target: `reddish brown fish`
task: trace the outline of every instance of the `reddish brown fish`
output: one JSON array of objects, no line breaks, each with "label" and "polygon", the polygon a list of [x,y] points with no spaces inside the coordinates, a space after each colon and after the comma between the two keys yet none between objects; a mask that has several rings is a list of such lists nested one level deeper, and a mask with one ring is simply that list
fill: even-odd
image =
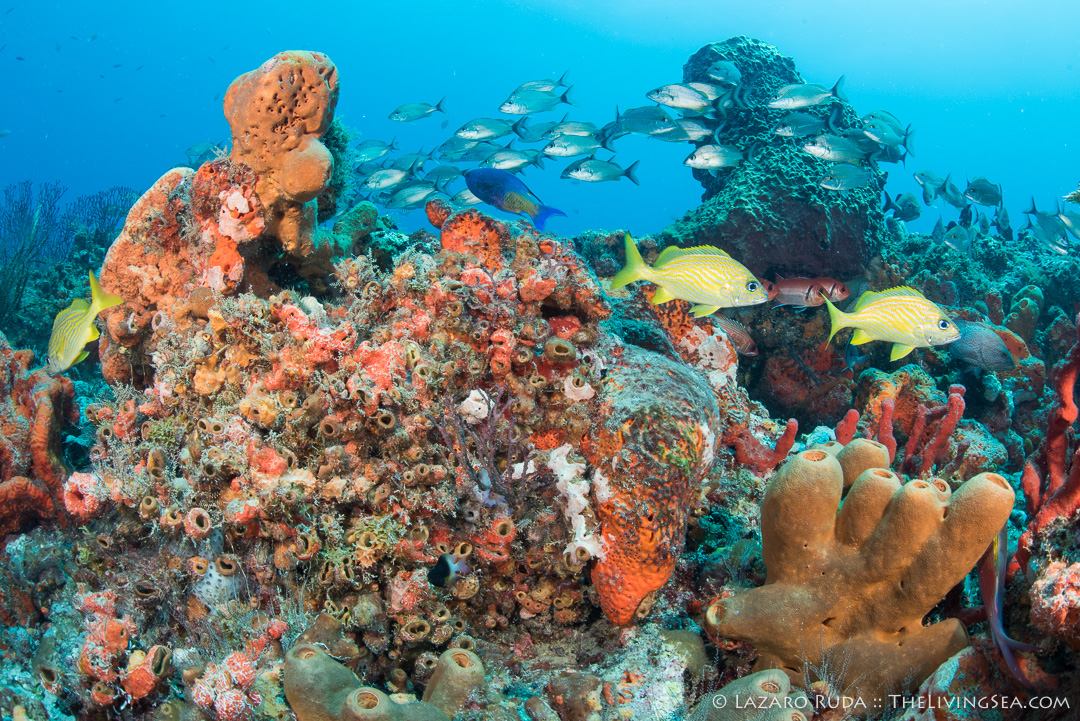
[{"label": "reddish brown fish", "polygon": [[744,326],[736,321],[722,315],[713,315],[713,319],[720,328],[724,330],[735,349],[738,355],[753,356],[759,354],[755,343]]},{"label": "reddish brown fish", "polygon": [[759,282],[761,283],[767,294],[767,300],[773,300],[777,295],[778,290],[775,284],[770,281],[760,278],[758,278]]},{"label": "reddish brown fish", "polygon": [[842,283],[836,280],[824,277],[813,279],[821,286],[826,297],[831,301],[835,303],[845,299],[850,296],[850,290]]},{"label": "reddish brown fish", "polygon": [[775,299],[778,305],[790,305],[801,308],[821,306],[825,301],[824,289],[818,279],[804,278],[785,278],[777,274],[775,284],[777,291]]}]

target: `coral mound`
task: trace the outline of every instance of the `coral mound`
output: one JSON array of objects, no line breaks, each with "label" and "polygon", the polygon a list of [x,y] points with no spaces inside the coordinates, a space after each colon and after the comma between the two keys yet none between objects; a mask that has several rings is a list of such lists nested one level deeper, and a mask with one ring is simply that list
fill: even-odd
[{"label": "coral mound", "polygon": [[[965,628],[954,618],[923,626],[923,618],[941,598],[967,575],[1009,516],[1015,495],[1006,480],[995,474],[980,474],[960,486],[950,497],[948,483],[913,480],[906,483],[890,470],[843,464],[825,449],[811,449],[795,456],[771,479],[762,506],[763,557],[767,571],[766,585],[716,601],[706,612],[706,627],[713,638],[734,638],[752,643],[759,653],[758,668],[783,668],[795,683],[828,682],[832,693],[861,700],[871,710],[890,694],[913,690],[941,664],[967,644]],[[841,506],[845,479],[859,473]]]},{"label": "coral mound", "polygon": [[[845,278],[862,272],[879,246],[885,223],[879,201],[885,175],[874,168],[871,180],[864,186],[843,194],[821,188],[819,182],[828,165],[802,151],[803,138],[778,138],[772,130],[786,113],[768,108],[767,103],[782,86],[804,82],[793,61],[762,41],[741,36],[702,47],[688,59],[683,71],[683,82],[712,83],[706,72],[716,60],[733,61],[745,77],[752,77],[744,108],[729,108],[719,140],[740,147],[747,156],[756,145],[756,164],[745,162],[714,177],[704,171],[694,172],[705,188],[704,202],[661,233],[662,241],[682,245],[711,244],[725,249],[759,276],[769,271],[810,276],[821,275]],[[858,123],[854,109],[845,102],[833,101],[842,107],[841,128]],[[807,109],[824,117],[831,109],[827,106]]]}]

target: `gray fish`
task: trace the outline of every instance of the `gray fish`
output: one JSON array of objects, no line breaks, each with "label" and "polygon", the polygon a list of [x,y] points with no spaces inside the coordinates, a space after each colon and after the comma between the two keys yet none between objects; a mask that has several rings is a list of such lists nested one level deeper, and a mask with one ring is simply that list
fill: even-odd
[{"label": "gray fish", "polygon": [[1034,216],[1037,224],[1041,231],[1052,241],[1057,241],[1066,237],[1067,231],[1065,224],[1060,219],[1057,212],[1052,213],[1040,211],[1036,208],[1034,198],[1032,198],[1030,209],[1024,212],[1030,216]]},{"label": "gray fish", "polygon": [[1075,238],[1080,239],[1080,214],[1067,210],[1063,210],[1056,216],[1071,235]]},{"label": "gray fish", "polygon": [[490,155],[480,163],[480,167],[512,171],[519,170],[529,165],[535,165],[543,170],[542,153],[537,150],[520,150],[509,148],[505,148]]},{"label": "gray fish", "polygon": [[359,144],[353,155],[357,162],[364,163],[374,161],[397,149],[396,140],[393,140],[388,144],[383,141],[375,139],[366,140]]},{"label": "gray fish", "polygon": [[988,216],[982,213],[978,213],[978,225],[980,233],[985,235],[989,235],[990,229],[990,220]]},{"label": "gray fish", "polygon": [[866,157],[861,149],[854,143],[844,138],[833,135],[820,135],[802,147],[804,151],[813,156],[826,161],[857,165]]},{"label": "gray fish", "polygon": [[826,128],[826,120],[810,114],[796,111],[788,114],[773,128],[773,133],[782,137],[802,137],[819,134]]},{"label": "gray fish", "polygon": [[936,193],[948,203],[959,210],[962,210],[968,204],[967,200],[957,186],[951,182],[951,174],[945,178]]},{"label": "gray fish", "polygon": [[744,156],[738,148],[721,145],[704,145],[699,147],[684,160],[683,164],[694,169],[714,169],[734,167],[742,161]]},{"label": "gray fish", "polygon": [[711,104],[715,104],[716,102],[729,95],[730,91],[722,88],[718,86],[706,83],[696,82],[690,82],[685,84],[702,94]]},{"label": "gray fish", "polygon": [[12,132],[8,129],[0,129],[0,138],[6,137],[10,135],[11,133]]},{"label": "gray fish", "polygon": [[468,140],[488,140],[519,132],[519,123],[524,123],[525,117],[516,122],[494,118],[477,118],[466,123],[455,132],[455,136]]},{"label": "gray fish", "polygon": [[399,169],[389,168],[376,171],[369,175],[359,187],[363,190],[386,190],[402,184],[410,177],[410,173]]},{"label": "gray fish", "polygon": [[477,144],[473,147],[462,153],[455,159],[462,162],[481,162],[493,153],[503,149],[504,146],[489,141],[485,141]]},{"label": "gray fish", "polygon": [[906,129],[896,116],[889,112],[884,110],[875,110],[862,117],[863,124],[874,123],[880,122],[888,125],[898,135],[902,136]]},{"label": "gray fish", "polygon": [[649,99],[661,105],[678,109],[700,112],[712,107],[712,103],[705,94],[696,89],[685,84],[671,84],[657,88],[646,93]]},{"label": "gray fish", "polygon": [[415,152],[402,155],[394,159],[390,166],[399,170],[418,171],[422,171],[424,164],[432,160],[430,154],[419,152]]},{"label": "gray fish", "polygon": [[620,129],[633,133],[650,135],[674,130],[678,127],[675,123],[659,106],[644,106],[637,108],[631,108],[621,113],[617,112],[616,122]]},{"label": "gray fish", "polygon": [[995,207],[1001,205],[1002,199],[1001,185],[991,183],[986,177],[979,176],[969,182],[963,194],[965,198],[979,205]]},{"label": "gray fish", "polygon": [[561,135],[552,139],[542,150],[543,154],[554,157],[573,157],[581,155],[591,155],[601,148],[614,152],[613,148],[599,141],[591,136]]},{"label": "gray fish", "polygon": [[432,182],[437,186],[441,185],[444,187],[458,178],[462,177],[462,171],[453,165],[440,165],[429,171],[425,172],[423,180]]},{"label": "gray fish", "polygon": [[469,206],[479,204],[483,202],[478,198],[467,188],[450,197],[451,202],[457,205],[462,205]]},{"label": "gray fish", "polygon": [[593,136],[599,133],[600,129],[595,124],[585,121],[568,121],[564,118],[562,122],[558,123],[550,129],[549,134],[552,136],[569,135],[586,136]]},{"label": "gray fish", "polygon": [[569,70],[565,71],[558,80],[548,79],[536,80],[523,83],[517,87],[512,95],[524,91],[553,91],[560,87],[569,87],[567,80]]},{"label": "gray fish", "polygon": [[712,130],[699,118],[689,117],[680,119],[675,121],[677,127],[672,130],[654,134],[650,137],[667,142],[696,142],[713,135]]},{"label": "gray fish", "polygon": [[952,319],[960,332],[960,339],[948,345],[947,351],[952,358],[983,370],[992,371],[1007,371],[1016,368],[1015,361],[1001,337],[986,323]]},{"label": "gray fish", "polygon": [[562,122],[566,121],[565,115],[562,121],[548,121],[537,123],[533,125],[523,124],[518,128],[518,134],[522,141],[528,143],[540,142],[549,139],[552,135],[551,131]]},{"label": "gray fish", "polygon": [[1002,206],[996,211],[993,223],[998,233],[1007,240],[1012,240],[1013,236],[1013,230],[1010,221],[1007,209]]},{"label": "gray fish", "polygon": [[841,76],[835,85],[830,89],[815,83],[790,85],[782,87],[767,105],[772,109],[793,110],[818,105],[828,101],[834,97],[843,101],[848,100],[843,92],[845,77]]},{"label": "gray fish", "polygon": [[919,206],[917,197],[912,193],[907,193],[900,195],[894,202],[890,197],[887,191],[885,191],[885,204],[883,207],[883,212],[893,211],[893,216],[903,221],[912,221],[920,217],[921,213]]},{"label": "gray fish", "polygon": [[427,103],[409,103],[401,105],[388,116],[390,120],[402,122],[410,122],[425,118],[436,112],[446,113],[444,108],[445,96],[434,105]]},{"label": "gray fish", "polygon": [[506,100],[500,107],[500,112],[516,115],[528,115],[551,110],[561,104],[576,105],[570,94],[573,88],[567,88],[561,94],[555,91],[543,90],[525,90],[517,91]]},{"label": "gray fish", "polygon": [[424,204],[429,197],[437,192],[434,186],[426,184],[418,184],[404,187],[394,192],[385,206],[391,209],[411,209],[419,207]]},{"label": "gray fish", "polygon": [[944,180],[932,172],[927,170],[921,170],[913,174],[914,179],[919,183],[923,190],[923,196],[924,204],[928,206],[932,204],[936,199],[939,190],[944,182]]},{"label": "gray fish", "polygon": [[710,79],[716,82],[734,86],[740,85],[742,74],[733,62],[726,60],[718,60],[709,67],[706,73]]},{"label": "gray fish", "polygon": [[939,242],[943,242],[945,233],[943,220],[940,216],[932,231],[931,236],[933,239]]},{"label": "gray fish", "polygon": [[444,157],[464,152],[476,146],[479,141],[469,140],[453,136],[435,148],[437,152]]},{"label": "gray fish", "polygon": [[206,162],[212,161],[226,152],[223,142],[221,145],[208,142],[201,142],[190,146],[185,152],[190,165],[197,168]]},{"label": "gray fish", "polygon": [[961,225],[957,224],[947,230],[943,237],[943,243],[955,251],[963,253],[967,253],[970,247],[971,237],[969,231]]},{"label": "gray fish", "polygon": [[625,169],[616,163],[608,161],[603,161],[593,158],[586,158],[577,161],[566,168],[561,175],[561,179],[573,179],[588,182],[613,181],[625,177],[636,185],[640,185],[634,174],[638,164],[637,160]]},{"label": "gray fish", "polygon": [[851,190],[865,185],[872,178],[872,173],[860,167],[847,164],[836,164],[824,174],[819,182],[820,186],[828,190],[843,191]]}]

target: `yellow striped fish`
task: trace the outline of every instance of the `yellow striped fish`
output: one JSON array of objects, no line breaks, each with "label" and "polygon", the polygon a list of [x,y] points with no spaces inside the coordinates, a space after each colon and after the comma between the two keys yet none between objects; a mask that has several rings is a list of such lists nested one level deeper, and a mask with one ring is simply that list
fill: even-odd
[{"label": "yellow striped fish", "polygon": [[82,361],[89,354],[84,348],[86,344],[98,338],[99,333],[95,325],[95,319],[102,310],[118,305],[124,301],[121,297],[104,292],[94,274],[91,270],[89,278],[92,297],[89,303],[83,299],[75,299],[69,307],[59,313],[55,318],[49,343],[47,371],[52,374],[62,373],[72,366]]},{"label": "yellow striped fish", "polygon": [[861,295],[850,313],[841,312],[826,298],[831,322],[830,341],[840,329],[848,327],[856,328],[850,343],[857,346],[874,340],[890,341],[894,343],[890,357],[894,361],[904,357],[917,347],[939,346],[954,342],[960,338],[960,330],[944,313],[940,307],[926,299],[920,292],[908,287],[897,287],[879,292],[867,291]]},{"label": "yellow striped fish", "polygon": [[645,264],[632,238],[627,234],[625,238],[626,266],[614,276],[611,287],[617,289],[637,280],[645,280],[659,286],[651,302],[658,305],[678,298],[695,304],[690,311],[696,317],[708,316],[723,307],[747,306],[765,302],[769,298],[765,287],[749,270],[720,249],[708,246],[681,249],[673,246],[662,250],[652,268]]}]

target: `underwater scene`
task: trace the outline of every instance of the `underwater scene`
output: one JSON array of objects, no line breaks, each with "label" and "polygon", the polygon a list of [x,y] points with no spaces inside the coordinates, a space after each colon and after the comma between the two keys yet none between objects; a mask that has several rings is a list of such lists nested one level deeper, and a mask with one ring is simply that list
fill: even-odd
[{"label": "underwater scene", "polygon": [[910,4],[569,0],[152,6],[130,2],[30,4],[0,4],[0,59],[10,99],[0,126],[0,721],[84,720],[211,721],[1075,721],[1080,719],[1080,278],[1079,7],[1069,3]]}]

